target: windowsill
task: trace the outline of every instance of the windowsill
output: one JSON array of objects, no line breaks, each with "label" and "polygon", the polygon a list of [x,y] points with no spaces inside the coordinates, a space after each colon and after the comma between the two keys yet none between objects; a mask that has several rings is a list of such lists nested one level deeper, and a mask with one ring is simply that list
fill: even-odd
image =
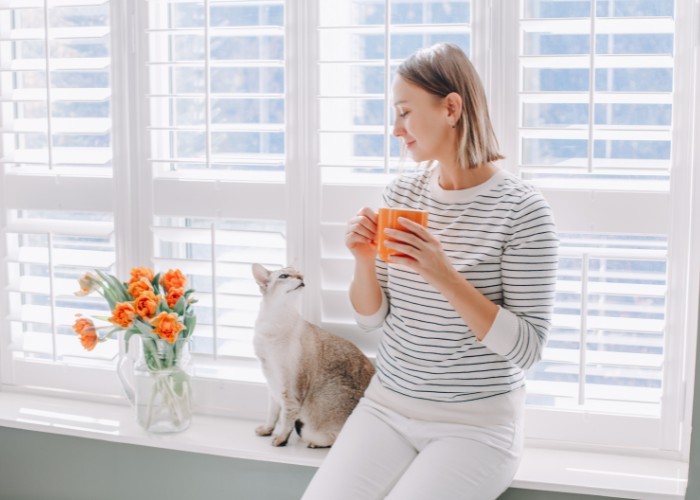
[{"label": "windowsill", "polygon": [[[0,395],[0,426],[129,444],[226,457],[318,467],[328,450],[307,448],[294,437],[288,446],[281,448],[271,447],[270,438],[257,437],[254,432],[257,423],[252,421],[201,415],[195,415],[191,426],[186,432],[170,435],[155,435],[146,433],[137,425],[131,407],[2,391]],[[685,498],[689,463],[676,460],[527,447],[521,465],[512,484],[513,488],[607,496],[611,497],[680,500]]]}]

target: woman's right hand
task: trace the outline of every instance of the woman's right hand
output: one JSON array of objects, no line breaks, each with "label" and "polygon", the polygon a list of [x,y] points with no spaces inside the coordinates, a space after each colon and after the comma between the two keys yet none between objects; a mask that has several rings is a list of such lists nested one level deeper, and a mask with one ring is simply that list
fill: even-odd
[{"label": "woman's right hand", "polygon": [[375,213],[370,207],[363,207],[354,218],[348,222],[346,231],[345,240],[346,247],[348,248],[356,259],[370,260],[374,261],[377,251],[376,246],[377,218]]}]

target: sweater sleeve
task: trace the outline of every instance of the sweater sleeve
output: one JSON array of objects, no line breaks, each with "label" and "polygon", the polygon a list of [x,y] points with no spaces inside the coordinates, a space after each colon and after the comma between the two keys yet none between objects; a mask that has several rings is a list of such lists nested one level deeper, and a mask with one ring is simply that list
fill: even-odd
[{"label": "sweater sleeve", "polygon": [[543,350],[550,328],[554,300],[558,259],[558,240],[550,207],[540,193],[532,191],[512,211],[513,220],[512,231],[503,251],[501,269],[503,300],[493,324],[481,342],[494,352],[503,356],[525,371],[541,359]]},{"label": "sweater sleeve", "polygon": [[[381,327],[389,311],[388,273],[386,262],[377,257],[375,261],[375,268],[377,277],[382,293],[380,308],[373,315],[364,315],[360,314],[353,308],[356,323],[364,330],[369,331]],[[391,200],[391,195],[394,183],[392,181],[385,189],[382,198],[382,207],[394,206]]]}]

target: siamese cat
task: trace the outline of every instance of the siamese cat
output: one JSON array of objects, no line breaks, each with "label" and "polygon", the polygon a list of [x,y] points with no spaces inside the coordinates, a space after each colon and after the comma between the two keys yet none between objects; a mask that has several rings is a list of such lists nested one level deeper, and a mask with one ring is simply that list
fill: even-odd
[{"label": "siamese cat", "polygon": [[346,420],[362,396],[374,373],[374,367],[364,354],[352,343],[304,320],[297,309],[298,298],[304,286],[303,276],[293,268],[286,268],[272,272],[258,264],[253,264],[252,271],[262,293],[262,301],[255,325],[254,348],[269,386],[269,404],[267,421],[254,430],[261,436],[273,435],[272,445],[285,446],[294,427],[302,440],[311,448],[331,446]]}]

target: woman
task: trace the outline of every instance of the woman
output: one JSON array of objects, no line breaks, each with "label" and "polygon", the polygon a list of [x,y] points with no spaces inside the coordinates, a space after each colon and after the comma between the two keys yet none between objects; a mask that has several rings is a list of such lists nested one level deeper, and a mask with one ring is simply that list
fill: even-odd
[{"label": "woman", "polygon": [[384,204],[429,211],[428,228],[401,218],[405,231],[385,231],[396,242],[387,244],[406,256],[392,256],[388,264],[376,258],[376,214],[366,206],[349,223],[345,241],[356,262],[350,297],[359,324],[368,329],[382,327],[375,377],[306,491],[303,500],[442,499],[494,499],[510,485],[522,455],[525,371],[539,359],[549,331],[554,294],[558,242],[549,205],[536,190],[492,164],[501,158],[490,121],[484,91],[476,71],[462,51],[453,44],[439,44],[415,53],[398,68],[393,90],[396,119],[393,131],[416,162],[428,162],[426,169],[400,176],[385,189]]}]

